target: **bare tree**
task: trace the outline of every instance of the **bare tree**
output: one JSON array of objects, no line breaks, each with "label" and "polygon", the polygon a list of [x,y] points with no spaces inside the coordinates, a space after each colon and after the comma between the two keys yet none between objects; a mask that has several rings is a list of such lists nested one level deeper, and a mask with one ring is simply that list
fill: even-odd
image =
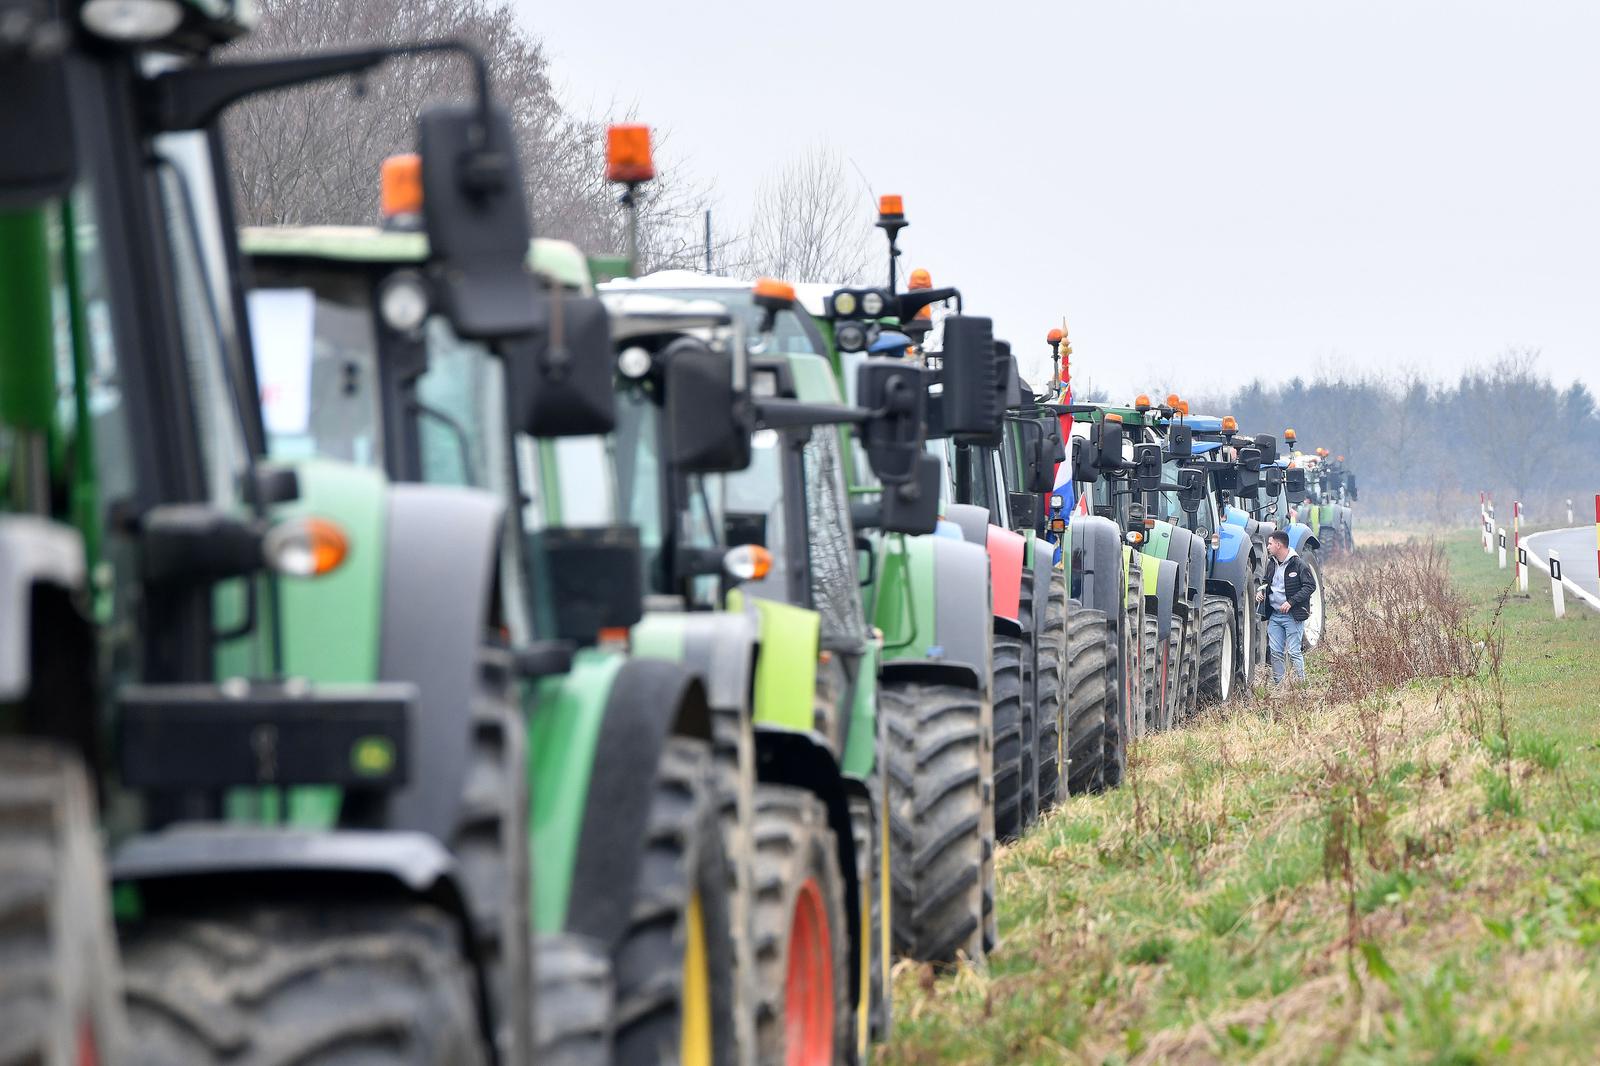
[{"label": "bare tree", "polygon": [[849,175],[841,155],[824,145],[810,148],[762,181],[755,197],[752,221],[745,241],[743,259],[747,271],[795,281],[857,283],[866,276],[873,236],[870,192],[860,180]]},{"label": "bare tree", "polygon": [[[568,114],[555,96],[542,43],[523,28],[507,0],[260,0],[261,27],[231,50],[238,58],[453,37],[471,42],[485,53],[495,100],[509,111],[537,233],[573,240],[587,252],[619,251],[623,246],[623,219],[616,194],[604,181],[604,120]],[[472,78],[462,58],[446,53],[403,58],[386,63],[355,83],[316,84],[254,98],[231,110],[225,124],[241,219],[247,224],[370,223],[377,219],[379,165],[387,155],[414,150],[416,117],[428,104],[469,98]],[[661,175],[641,200],[641,256],[650,265],[674,264],[683,258],[684,231],[699,213],[701,191],[677,182],[673,170],[658,166]]]}]

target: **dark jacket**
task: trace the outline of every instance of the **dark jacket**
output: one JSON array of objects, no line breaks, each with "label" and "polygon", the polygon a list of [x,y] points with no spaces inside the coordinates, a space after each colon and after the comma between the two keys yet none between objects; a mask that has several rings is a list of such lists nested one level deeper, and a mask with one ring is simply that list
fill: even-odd
[{"label": "dark jacket", "polygon": [[[1310,567],[1304,566],[1302,558],[1297,554],[1290,557],[1285,564],[1284,587],[1285,595],[1290,606],[1290,615],[1295,619],[1303,622],[1309,618],[1311,598],[1317,587],[1313,571]],[[1261,619],[1269,619],[1275,613],[1271,605],[1271,587],[1278,565],[1277,560],[1269,556],[1263,580],[1267,592],[1258,608]]]}]

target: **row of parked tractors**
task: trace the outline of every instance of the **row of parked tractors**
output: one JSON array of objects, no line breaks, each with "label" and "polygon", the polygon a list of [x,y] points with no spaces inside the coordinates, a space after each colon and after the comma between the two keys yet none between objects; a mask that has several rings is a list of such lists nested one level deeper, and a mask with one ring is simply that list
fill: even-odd
[{"label": "row of parked tractors", "polygon": [[[796,286],[673,273],[634,277],[630,262],[535,238],[510,128],[475,53],[453,41],[214,65],[211,53],[248,30],[248,4],[0,0],[0,146],[0,1063],[822,1063],[866,1060],[890,1031],[892,959],[980,963],[996,945],[994,849],[1069,796],[1118,786],[1131,743],[1251,684],[1266,645],[1250,602],[1275,522],[1307,558],[1349,543],[1354,481],[1340,464],[1190,413],[1178,398],[1120,406],[1071,403],[1065,338],[1051,334],[1052,385],[1032,392],[990,322],[919,272],[895,284],[899,198],[880,204],[891,264],[885,287]],[[240,99],[441,49],[462,53],[474,101],[421,115],[415,155],[385,165],[382,226],[237,230],[219,120]],[[607,176],[633,191],[652,176],[645,130],[612,131]]]}]

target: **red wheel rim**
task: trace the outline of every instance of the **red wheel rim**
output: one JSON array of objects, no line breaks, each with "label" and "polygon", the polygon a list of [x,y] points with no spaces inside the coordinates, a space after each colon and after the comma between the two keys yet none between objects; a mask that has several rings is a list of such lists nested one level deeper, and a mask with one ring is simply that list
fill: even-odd
[{"label": "red wheel rim", "polygon": [[833,1061],[834,1000],[831,933],[821,891],[814,878],[807,878],[797,894],[792,919],[786,987],[785,1022],[788,1066],[826,1066]]}]

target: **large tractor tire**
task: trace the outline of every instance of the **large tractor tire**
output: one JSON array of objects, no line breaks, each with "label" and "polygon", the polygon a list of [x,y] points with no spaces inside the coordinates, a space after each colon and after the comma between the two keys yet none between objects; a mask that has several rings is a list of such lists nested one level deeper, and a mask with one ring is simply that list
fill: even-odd
[{"label": "large tractor tire", "polygon": [[428,905],[369,901],[358,904],[246,904],[194,907],[184,916],[152,917],[131,928],[124,938],[125,975],[133,1046],[125,1061],[144,1066],[217,1064],[351,1066],[474,1066],[491,1060],[479,1030],[474,976],[456,918]]},{"label": "large tractor tire", "polygon": [[122,1062],[125,1034],[116,947],[90,788],[81,763],[64,751],[40,741],[0,740],[0,1063],[62,1064]]},{"label": "large tractor tire", "polygon": [[616,997],[615,1045],[617,1062],[730,1063],[736,1060],[734,1006],[734,962],[727,872],[707,743],[676,736],[667,739],[658,770],[629,926],[613,956]]},{"label": "large tractor tire", "polygon": [[1085,608],[1074,600],[1068,613],[1066,686],[1067,690],[1067,789],[1070,794],[1081,795],[1101,788],[1101,772],[1105,756],[1104,736],[1107,723],[1108,694],[1114,708],[1115,680],[1108,654],[1107,636],[1109,627],[1103,611]]},{"label": "large tractor tire", "polygon": [[542,934],[537,937],[535,977],[537,991],[533,1006],[537,1019],[537,1049],[533,1062],[555,1066],[610,1066],[613,1060],[615,997],[611,964],[602,943],[571,934]]},{"label": "large tractor tire", "polygon": [[[850,997],[849,948],[851,933],[846,924],[845,881],[839,868],[836,842],[821,802],[810,792],[793,787],[764,785],[757,788],[755,824],[755,934],[758,1000],[756,1020],[757,1058],[760,1063],[825,1064],[846,1061],[854,1045],[854,1012]],[[619,1062],[654,1061],[622,1057]]]},{"label": "large tractor tire", "polygon": [[1236,633],[1235,610],[1232,600],[1225,596],[1208,594],[1202,607],[1199,643],[1199,697],[1202,706],[1225,702],[1234,694],[1236,652],[1235,647]]},{"label": "large tractor tire", "polygon": [[1036,684],[1038,711],[1036,730],[1038,807],[1041,813],[1052,810],[1060,801],[1065,780],[1063,750],[1068,706],[1067,671],[1067,633],[1068,601],[1065,574],[1058,569],[1052,571],[1050,592],[1037,650]]},{"label": "large tractor tire", "polygon": [[751,862],[754,849],[751,828],[753,823],[755,762],[754,741],[746,707],[713,707],[711,713],[713,776],[717,809],[725,859],[735,966],[734,1002],[737,1045],[743,1050],[755,1047],[754,1020],[756,1009],[754,982],[755,960],[752,932],[753,895]]},{"label": "large tractor tire", "polygon": [[1037,820],[1039,808],[1038,797],[1038,735],[1042,710],[1038,693],[1039,642],[1034,628],[1035,622],[1033,591],[1034,576],[1030,567],[1024,567],[1019,600],[1019,623],[1022,634],[1023,699],[1020,720],[1022,729],[1019,783],[1019,834]]},{"label": "large tractor tire", "polygon": [[1023,680],[1022,664],[1027,648],[1022,639],[1008,635],[997,634],[993,640],[992,676],[994,737],[994,813],[996,836],[1001,841],[1017,838],[1023,828],[1024,709],[1026,704]]},{"label": "large tractor tire", "polygon": [[1181,620],[1175,617],[1170,625],[1167,639],[1164,645],[1161,683],[1162,693],[1160,705],[1159,727],[1163,732],[1177,727],[1181,717],[1180,713],[1182,678],[1182,652],[1184,627]]},{"label": "large tractor tire", "polygon": [[1201,619],[1198,611],[1192,608],[1183,628],[1183,636],[1180,654],[1180,675],[1178,723],[1188,722],[1196,715],[1199,706],[1200,638]]},{"label": "large tractor tire", "polygon": [[1101,789],[1120,788],[1126,771],[1131,733],[1131,715],[1137,708],[1130,698],[1130,689],[1127,677],[1132,671],[1123,667],[1129,660],[1122,651],[1130,642],[1108,624],[1105,640],[1107,671],[1107,693],[1102,741]]},{"label": "large tractor tire", "polygon": [[1162,712],[1161,670],[1165,655],[1159,640],[1159,623],[1155,615],[1147,611],[1143,619],[1141,636],[1140,659],[1144,713],[1143,722],[1143,733],[1152,733],[1163,729]]},{"label": "large tractor tire", "polygon": [[953,964],[961,954],[975,962],[984,958],[987,938],[985,900],[993,886],[993,849],[985,833],[986,722],[980,692],[944,684],[892,683],[881,688],[880,708],[885,717],[890,818],[893,940],[897,954],[921,961]]},{"label": "large tractor tire", "polygon": [[1310,569],[1316,585],[1310,606],[1310,614],[1302,627],[1302,650],[1308,652],[1314,649],[1321,643],[1325,620],[1325,604],[1323,574],[1319,552],[1313,548],[1308,547],[1301,554],[1303,566]]}]

